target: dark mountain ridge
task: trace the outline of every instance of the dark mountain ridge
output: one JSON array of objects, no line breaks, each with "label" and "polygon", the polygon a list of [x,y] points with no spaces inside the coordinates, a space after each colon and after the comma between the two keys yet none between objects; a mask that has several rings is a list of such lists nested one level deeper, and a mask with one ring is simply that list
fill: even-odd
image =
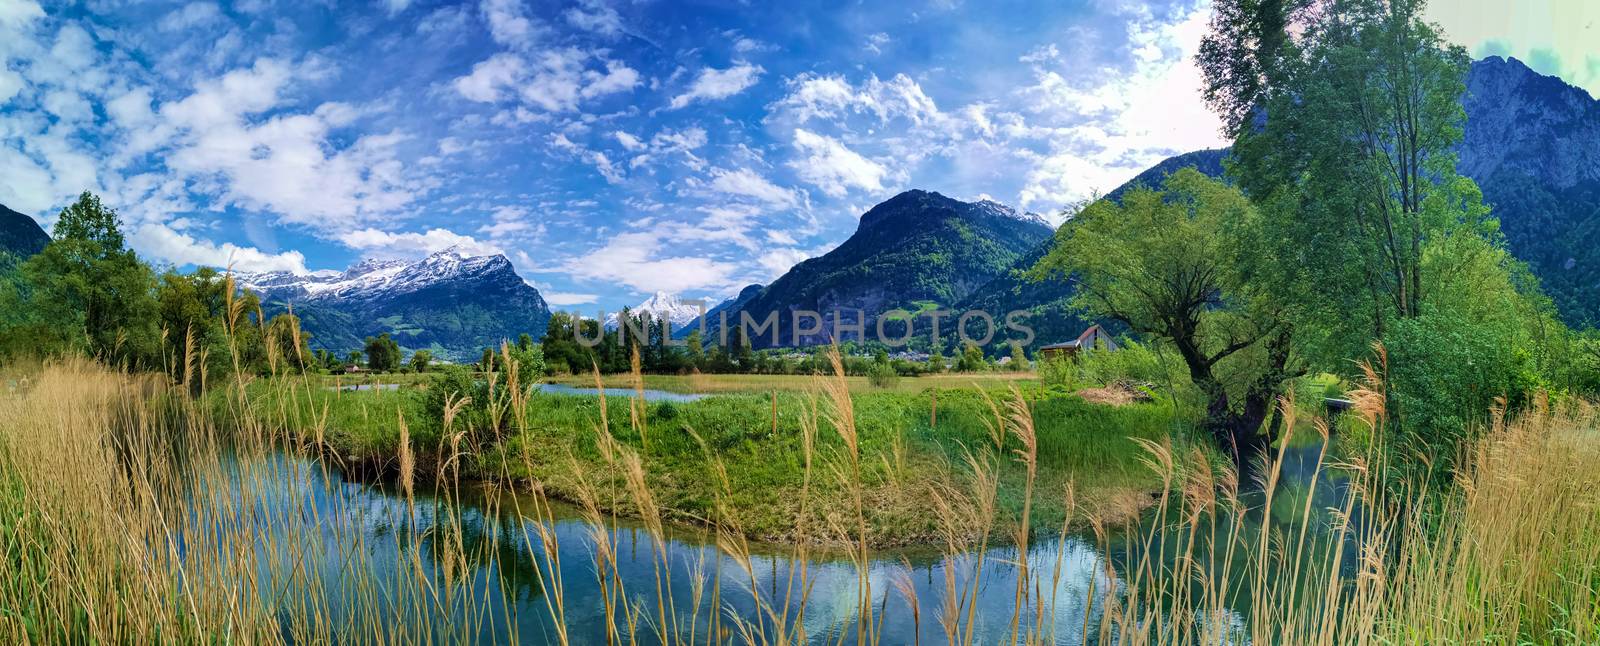
[{"label": "dark mountain ridge", "polygon": [[[1051,235],[1051,228],[1040,218],[990,201],[964,202],[933,192],[909,189],[863,213],[856,232],[842,244],[822,256],[803,261],[769,285],[752,294],[750,287],[742,292],[736,307],[726,307],[729,328],[737,328],[745,312],[758,324],[777,314],[777,344],[768,331],[751,341],[757,347],[794,345],[793,311],[814,311],[826,318],[819,332],[799,335],[800,345],[828,342],[835,338],[834,311],[839,311],[841,325],[864,324],[870,332],[878,314],[897,309],[915,311],[949,306],[973,293]],[[719,339],[720,315],[708,319],[711,338]],[[857,320],[857,311],[864,313],[864,320]]]},{"label": "dark mountain ridge", "polygon": [[50,235],[31,217],[0,204],[0,254],[9,254],[18,259],[25,259],[43,250],[51,240]]}]

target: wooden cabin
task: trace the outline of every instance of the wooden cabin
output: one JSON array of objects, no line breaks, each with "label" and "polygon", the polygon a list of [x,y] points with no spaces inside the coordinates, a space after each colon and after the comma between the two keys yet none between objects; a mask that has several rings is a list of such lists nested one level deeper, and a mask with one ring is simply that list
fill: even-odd
[{"label": "wooden cabin", "polygon": [[1051,344],[1040,347],[1036,355],[1042,359],[1048,359],[1058,357],[1072,357],[1082,350],[1089,349],[1096,349],[1114,351],[1119,349],[1112,336],[1108,333],[1098,324],[1094,324],[1081,333],[1075,340],[1067,342]]}]

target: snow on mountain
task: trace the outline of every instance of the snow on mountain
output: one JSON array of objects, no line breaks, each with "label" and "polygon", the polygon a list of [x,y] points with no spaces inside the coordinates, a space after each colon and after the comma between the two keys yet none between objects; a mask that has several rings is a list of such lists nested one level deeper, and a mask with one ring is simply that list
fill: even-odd
[{"label": "snow on mountain", "polygon": [[527,333],[536,338],[544,333],[551,313],[539,292],[517,274],[511,263],[502,255],[475,256],[452,247],[415,261],[363,260],[343,272],[323,271],[300,275],[285,272],[245,273],[234,275],[240,287],[260,293],[268,316],[291,309],[302,319],[302,329],[311,334],[311,346],[341,353],[361,348],[365,338],[389,332],[404,349],[430,349],[436,357],[457,361],[471,361],[482,350]]},{"label": "snow on mountain", "polygon": [[[648,314],[651,321],[668,320],[674,329],[682,329],[691,324],[697,325],[702,313],[711,309],[712,303],[687,303],[678,296],[664,292],[656,292],[652,297],[629,310],[633,314]],[[607,316],[605,323],[606,329],[615,329],[618,325],[618,312]]]},{"label": "snow on mountain", "polygon": [[288,272],[236,273],[235,280],[240,287],[275,297],[307,301],[338,300],[367,300],[413,292],[433,285],[510,268],[510,262],[502,255],[472,256],[454,246],[414,262],[370,259],[360,261],[343,272],[321,271],[300,275]]},{"label": "snow on mountain", "polygon": [[990,199],[982,199],[972,204],[981,210],[993,216],[1009,218],[1023,222],[1049,226],[1049,222],[1041,215],[1036,213],[1020,211],[1009,206]]}]

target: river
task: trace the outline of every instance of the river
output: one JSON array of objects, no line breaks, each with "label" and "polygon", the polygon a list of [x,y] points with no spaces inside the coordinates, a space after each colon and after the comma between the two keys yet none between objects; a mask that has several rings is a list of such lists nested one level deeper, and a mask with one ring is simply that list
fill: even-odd
[{"label": "river", "polygon": [[[389,608],[407,602],[388,593],[379,598],[351,587],[352,572],[391,582],[413,568],[431,581],[456,580],[471,603],[438,607],[441,640],[462,637],[482,642],[558,643],[551,596],[558,587],[569,644],[604,644],[610,631],[596,566],[596,532],[571,509],[520,494],[416,493],[409,503],[393,486],[348,481],[319,462],[280,452],[236,461],[221,478],[229,503],[248,507],[266,536],[257,544],[254,565],[262,581],[279,581],[273,603],[280,603],[285,589],[330,597],[323,612],[356,625],[380,620],[350,615],[371,614],[372,598]],[[714,536],[699,528],[669,527],[659,545],[638,521],[609,520],[604,532],[615,552],[616,569],[628,596],[649,619],[635,630],[641,644],[659,643],[651,632],[663,614],[679,635],[691,631],[702,637],[715,620],[732,636],[734,621],[772,621],[757,609],[757,596],[770,608],[801,606],[800,571],[810,587],[802,613],[790,611],[791,634],[802,632],[810,643],[850,641],[862,620],[858,598],[862,579],[856,566],[842,555],[810,556],[798,563],[790,547],[754,546],[747,570],[717,547]],[[982,573],[971,588],[975,553],[949,560],[929,550],[874,553],[865,574],[882,643],[945,643],[939,612],[952,580],[958,590],[975,590],[971,643],[1001,643],[1009,634],[1019,571],[1015,547],[998,547],[985,552]],[[1112,532],[1103,545],[1090,534],[1040,535],[1028,553],[1034,592],[1022,622],[1044,626],[1048,644],[1096,644],[1100,612],[1123,591],[1128,565],[1151,553],[1160,562],[1184,539],[1177,508],[1162,518],[1152,509],[1140,522],[1140,528],[1161,527],[1151,541],[1139,528]],[[1285,463],[1278,502],[1266,509],[1257,490],[1245,493],[1252,506],[1243,518],[1252,533],[1265,522],[1272,530],[1295,536],[1302,508],[1313,508],[1311,534],[1326,534],[1331,524],[1322,509],[1338,507],[1346,494],[1344,481],[1317,469],[1319,446],[1291,448]],[[1249,614],[1248,594],[1231,596],[1229,623],[1241,624]],[[190,531],[217,532],[215,510],[195,511]],[[661,586],[676,611],[663,613],[657,604],[658,572]],[[912,590],[919,606],[914,612],[907,591]],[[359,629],[383,634],[385,626]]]}]

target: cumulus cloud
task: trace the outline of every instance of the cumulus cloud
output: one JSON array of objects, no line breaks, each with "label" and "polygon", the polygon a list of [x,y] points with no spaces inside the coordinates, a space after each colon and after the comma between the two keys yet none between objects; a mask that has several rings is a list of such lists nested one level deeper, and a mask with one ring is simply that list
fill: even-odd
[{"label": "cumulus cloud", "polygon": [[216,4],[209,2],[191,2],[183,7],[171,12],[159,22],[160,29],[170,32],[183,30],[222,21],[223,17],[221,11]]},{"label": "cumulus cloud", "polygon": [[8,2],[0,3],[0,25],[9,28],[19,28],[27,26],[34,20],[44,16],[43,10],[35,0],[8,0]]},{"label": "cumulus cloud", "polygon": [[797,264],[811,257],[807,252],[793,248],[778,248],[763,253],[758,259],[758,264],[766,273],[766,280],[775,279],[783,275]]},{"label": "cumulus cloud", "polygon": [[515,47],[526,47],[531,45],[537,33],[537,26],[525,13],[521,0],[483,0],[480,7],[490,31],[492,39],[499,44]]},{"label": "cumulus cloud", "polygon": [[883,191],[882,181],[887,171],[883,166],[851,150],[837,140],[801,129],[795,129],[793,136],[793,144],[800,156],[791,161],[790,165],[801,179],[815,185],[830,197],[842,197],[853,187],[875,193]]},{"label": "cumulus cloud", "polygon": [[570,8],[562,14],[569,24],[580,29],[607,36],[615,36],[622,33],[623,27],[620,15],[612,8],[599,0],[581,0],[579,6]]},{"label": "cumulus cloud", "polygon": [[702,70],[685,92],[674,97],[669,104],[672,109],[679,109],[697,101],[715,101],[735,95],[756,84],[764,69],[758,65],[740,62],[727,69],[706,68]]},{"label": "cumulus cloud", "polygon": [[640,73],[624,63],[616,60],[602,60],[601,68],[589,67],[588,61],[596,55],[573,47],[537,51],[530,55],[507,52],[498,53],[474,65],[470,73],[454,79],[452,85],[462,97],[476,102],[493,103],[513,99],[548,112],[577,112],[582,101],[631,90],[641,84]]},{"label": "cumulus cloud", "polygon": [[250,272],[285,271],[300,274],[307,274],[304,255],[297,251],[270,254],[253,247],[243,247],[229,243],[219,245],[175,230],[165,224],[146,224],[135,229],[129,236],[130,245],[139,253],[162,259],[175,265],[194,265]]},{"label": "cumulus cloud", "polygon": [[882,124],[894,119],[905,119],[915,126],[939,121],[945,118],[934,101],[915,80],[904,74],[898,74],[886,81],[872,75],[859,85],[853,84],[841,74],[821,75],[806,72],[788,80],[786,94],[768,108],[773,118],[791,120],[797,124],[816,119],[840,119],[855,114],[872,115]]},{"label": "cumulus cloud", "polygon": [[724,289],[734,284],[732,278],[737,268],[733,264],[697,255],[675,255],[671,249],[665,249],[659,232],[623,232],[612,237],[605,246],[576,260],[570,269],[573,279],[586,282],[611,281],[645,293],[660,291],[675,293],[687,291]]},{"label": "cumulus cloud", "polygon": [[1193,60],[1210,15],[1204,7],[1195,7],[1170,21],[1137,20],[1129,24],[1128,33],[1133,61],[1130,73],[1101,75],[1075,83],[1062,73],[1068,67],[1054,45],[1039,49],[1021,59],[1032,66],[1036,83],[1018,91],[1027,107],[1027,115],[1008,115],[1000,129],[1019,139],[1037,139],[1042,146],[1018,148],[1017,154],[1032,164],[1019,197],[1022,205],[1058,206],[1116,187],[1149,166],[1173,154],[1223,145],[1218,119],[1199,100],[1203,77]]},{"label": "cumulus cloud", "polygon": [[497,246],[479,241],[472,237],[458,234],[443,228],[434,228],[419,232],[391,232],[373,228],[368,228],[339,234],[337,238],[340,242],[369,256],[403,258],[426,255],[447,249],[454,248],[471,255],[490,255],[503,253]]}]

